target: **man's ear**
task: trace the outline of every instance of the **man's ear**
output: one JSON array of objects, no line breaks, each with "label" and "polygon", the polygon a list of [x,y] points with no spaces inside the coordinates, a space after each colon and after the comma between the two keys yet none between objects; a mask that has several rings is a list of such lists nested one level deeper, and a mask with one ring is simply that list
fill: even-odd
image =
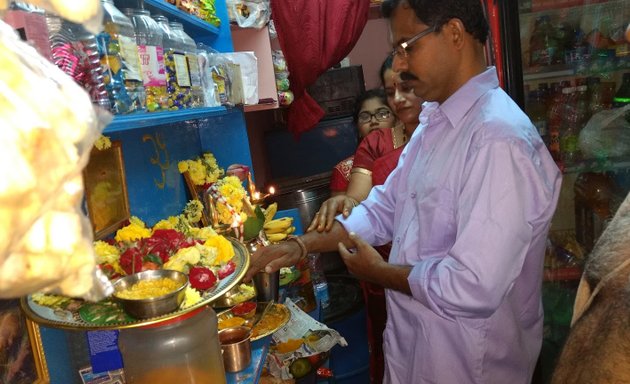
[{"label": "man's ear", "polygon": [[450,40],[454,47],[461,49],[464,44],[464,40],[467,32],[463,23],[460,19],[456,18],[451,18],[442,28],[442,32],[446,34],[447,38]]}]

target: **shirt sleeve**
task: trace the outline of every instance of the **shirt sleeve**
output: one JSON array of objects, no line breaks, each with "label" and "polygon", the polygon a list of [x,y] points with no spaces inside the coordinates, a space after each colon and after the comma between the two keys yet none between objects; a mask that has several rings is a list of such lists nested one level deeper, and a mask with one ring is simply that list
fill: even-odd
[{"label": "shirt sleeve", "polygon": [[354,232],[370,244],[374,246],[379,245],[383,245],[391,242],[395,217],[395,208],[396,192],[400,178],[400,170],[405,157],[405,150],[400,159],[399,165],[391,172],[384,185],[376,186],[372,188],[367,198],[359,205],[353,209],[351,215],[344,219],[343,215],[337,215],[336,220],[340,222],[348,232]]},{"label": "shirt sleeve", "polygon": [[413,296],[440,316],[454,317],[458,316],[484,318],[490,316],[500,305],[521,272],[534,238],[544,238],[549,226],[549,212],[553,212],[561,182],[561,175],[551,160],[542,161],[538,152],[526,144],[515,142],[496,142],[484,144],[469,160],[460,192],[456,198],[457,220],[457,237],[454,244],[445,256],[437,255],[425,258],[413,267],[408,279]]}]

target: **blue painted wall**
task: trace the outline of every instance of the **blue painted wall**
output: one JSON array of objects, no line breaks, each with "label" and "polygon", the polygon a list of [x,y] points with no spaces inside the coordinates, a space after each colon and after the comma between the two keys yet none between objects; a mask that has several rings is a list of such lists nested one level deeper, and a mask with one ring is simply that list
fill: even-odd
[{"label": "blue painted wall", "polygon": [[233,163],[241,163],[251,167],[252,163],[246,129],[242,111],[238,109],[230,109],[227,113],[212,117],[119,132],[109,134],[111,140],[121,140],[125,167],[131,214],[144,220],[147,225],[152,225],[159,220],[169,216],[179,214],[189,198],[183,179],[177,168],[178,161],[194,158],[207,151],[214,153],[220,166],[226,168]]}]

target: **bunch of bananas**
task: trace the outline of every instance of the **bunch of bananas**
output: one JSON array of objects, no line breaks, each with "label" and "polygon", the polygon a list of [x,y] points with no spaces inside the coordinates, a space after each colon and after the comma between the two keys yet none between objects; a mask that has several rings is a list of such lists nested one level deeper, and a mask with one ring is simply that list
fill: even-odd
[{"label": "bunch of bananas", "polygon": [[278,242],[284,240],[287,236],[295,231],[295,226],[293,226],[293,217],[284,217],[276,219],[273,219],[277,211],[277,204],[273,203],[264,211],[265,218],[265,222],[263,226],[267,239],[272,242]]}]

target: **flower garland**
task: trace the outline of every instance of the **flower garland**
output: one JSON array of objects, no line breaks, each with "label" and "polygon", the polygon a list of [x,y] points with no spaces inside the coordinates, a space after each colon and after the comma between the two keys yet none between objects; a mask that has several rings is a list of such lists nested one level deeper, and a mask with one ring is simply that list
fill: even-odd
[{"label": "flower garland", "polygon": [[216,159],[212,153],[206,152],[202,156],[192,160],[183,160],[178,163],[178,169],[181,174],[187,172],[195,185],[200,186],[211,184],[217,181],[220,177],[224,175],[224,170],[218,166]]}]

